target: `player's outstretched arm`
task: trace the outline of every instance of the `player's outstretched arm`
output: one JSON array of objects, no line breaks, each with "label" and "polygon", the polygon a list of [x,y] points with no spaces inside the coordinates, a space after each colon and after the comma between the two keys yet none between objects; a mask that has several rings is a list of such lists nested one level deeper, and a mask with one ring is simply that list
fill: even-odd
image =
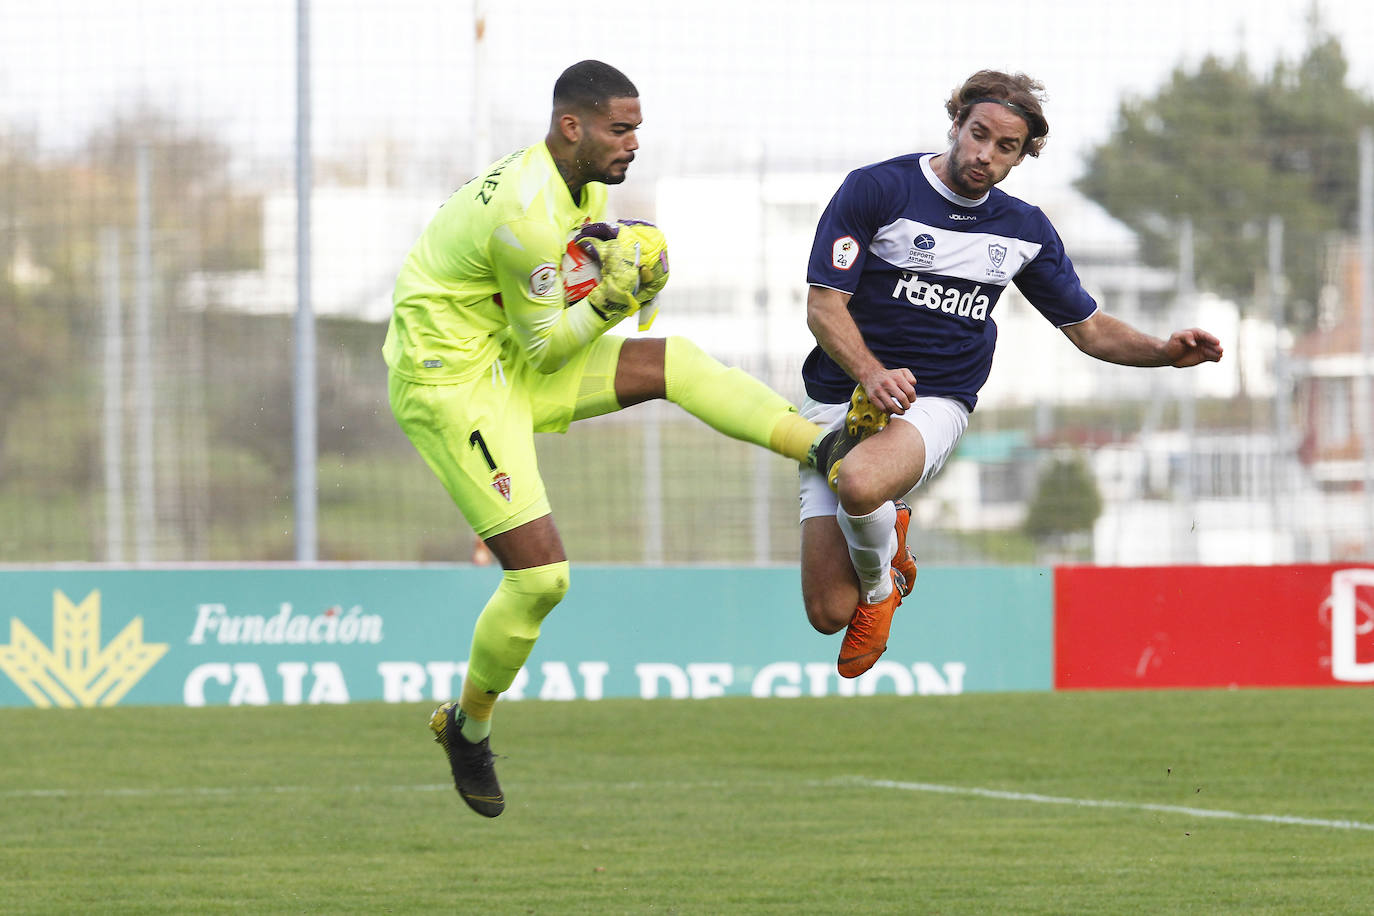
[{"label": "player's outstretched arm", "polygon": [[1147,334],[1100,310],[1083,322],[1062,328],[1063,332],[1083,352],[1098,359],[1122,365],[1146,367],[1174,366],[1180,368],[1221,360],[1223,352],[1219,339],[1206,331],[1196,328],[1174,332],[1166,341]]}]

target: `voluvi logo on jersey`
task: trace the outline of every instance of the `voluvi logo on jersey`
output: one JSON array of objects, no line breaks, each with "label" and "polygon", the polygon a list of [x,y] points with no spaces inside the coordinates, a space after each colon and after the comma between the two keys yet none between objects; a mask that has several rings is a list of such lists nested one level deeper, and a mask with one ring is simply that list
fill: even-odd
[{"label": "voluvi logo on jersey", "polygon": [[168,650],[168,644],[143,642],[143,618],[136,617],[104,647],[100,643],[101,616],[100,591],[94,590],[79,603],[74,603],[61,590],[53,591],[52,647],[46,645],[16,617],[11,619],[9,644],[0,646],[0,668],[37,707],[87,707],[115,705],[138,683]]}]

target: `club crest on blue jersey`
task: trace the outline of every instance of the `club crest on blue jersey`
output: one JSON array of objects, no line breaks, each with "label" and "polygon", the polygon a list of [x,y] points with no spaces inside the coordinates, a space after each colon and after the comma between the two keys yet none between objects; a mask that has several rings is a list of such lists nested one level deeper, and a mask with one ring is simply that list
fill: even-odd
[{"label": "club crest on blue jersey", "polygon": [[992,266],[985,272],[990,279],[1004,279],[1007,275],[1002,268],[1007,259],[1008,249],[1007,245],[995,243],[989,243],[987,247],[987,254]]}]

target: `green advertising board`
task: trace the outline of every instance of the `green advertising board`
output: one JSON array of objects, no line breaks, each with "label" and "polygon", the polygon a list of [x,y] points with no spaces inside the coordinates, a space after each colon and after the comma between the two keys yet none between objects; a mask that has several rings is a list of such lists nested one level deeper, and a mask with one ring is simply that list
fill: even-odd
[{"label": "green advertising board", "polygon": [[[0,706],[215,705],[442,701],[459,693],[473,622],[499,580],[500,570],[468,566],[284,567],[261,568],[108,569],[95,567],[0,571]],[[894,620],[888,651],[871,672],[856,680],[841,679],[833,668],[840,637],[816,634],[806,622],[795,568],[575,567],[570,594],[544,623],[542,637],[506,699],[695,698],[729,695],[771,697],[1044,690],[1052,688],[1052,572],[1044,568],[926,568]]]}]

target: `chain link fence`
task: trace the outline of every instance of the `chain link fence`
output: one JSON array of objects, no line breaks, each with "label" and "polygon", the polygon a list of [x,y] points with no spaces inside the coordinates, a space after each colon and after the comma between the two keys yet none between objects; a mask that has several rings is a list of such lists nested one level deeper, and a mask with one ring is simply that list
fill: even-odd
[{"label": "chain link fence", "polygon": [[[596,56],[622,67],[640,87],[645,114],[639,159],[611,197],[614,214],[658,220],[672,244],[675,271],[654,333],[682,333],[800,402],[800,364],[812,342],[805,325],[805,262],[817,216],[849,168],[945,143],[944,97],[969,73],[987,65],[1031,72],[1048,84],[1051,145],[1003,185],[1049,212],[1090,290],[1107,310],[1155,334],[1198,324],[1224,337],[1227,361],[1188,372],[1115,368],[1086,359],[1011,290],[997,309],[1002,348],[967,437],[939,479],[913,497],[925,563],[1259,563],[1344,560],[1374,556],[1369,489],[1367,372],[1358,349],[1361,294],[1370,271],[1353,211],[1334,215],[1318,245],[1293,227],[1328,224],[1257,201],[1236,237],[1270,252],[1241,294],[1192,277],[1189,223],[1168,222],[1173,251],[1159,252],[1074,186],[1095,146],[1106,143],[1124,100],[1149,97],[1216,59],[1248,62],[1256,81],[1292,79],[1307,48],[1368,16],[1355,4],[1310,5],[1282,0],[1212,10],[1183,37],[1124,9],[1104,23],[1036,20],[1025,4],[993,3],[996,35],[971,44],[953,31],[952,3],[643,3],[614,23],[553,3],[308,3],[312,158],[311,291],[317,326],[318,558],[332,562],[467,561],[477,547],[471,531],[390,417],[380,351],[395,271],[432,211],[485,161],[544,136],[553,79],[569,62]],[[0,563],[288,561],[295,557],[292,381],[295,368],[297,5],[278,1],[4,4],[0,60]],[[796,466],[720,436],[670,405],[652,404],[539,438],[540,461],[571,557],[590,562],[794,563],[798,555]],[[1369,102],[1374,68],[1366,42],[1339,46],[1352,96]],[[1353,145],[1343,145],[1328,200],[1355,200],[1361,175]],[[1286,278],[1300,263],[1319,276],[1307,314],[1289,314],[1298,295]],[[1293,137],[1316,129],[1293,119]]]}]

